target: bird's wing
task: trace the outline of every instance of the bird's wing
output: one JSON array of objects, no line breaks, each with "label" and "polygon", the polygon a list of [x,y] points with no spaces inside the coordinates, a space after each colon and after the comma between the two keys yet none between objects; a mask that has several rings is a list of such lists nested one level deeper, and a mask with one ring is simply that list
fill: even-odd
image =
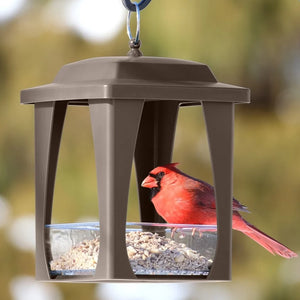
[{"label": "bird's wing", "polygon": [[[196,201],[196,204],[199,206],[208,208],[212,209],[216,209],[216,206],[214,192],[214,187],[209,184],[205,182],[191,177],[192,178],[187,178],[184,183],[184,188],[188,190],[192,195],[193,193],[193,197]],[[233,199],[233,211],[238,211],[249,212],[246,206],[242,205],[239,201],[234,198]]]},{"label": "bird's wing", "polygon": [[205,182],[194,178],[188,177],[184,182],[184,189],[187,190],[190,195],[192,195],[193,200],[194,200],[196,205],[203,208],[216,209],[214,194],[214,190],[212,186]]}]

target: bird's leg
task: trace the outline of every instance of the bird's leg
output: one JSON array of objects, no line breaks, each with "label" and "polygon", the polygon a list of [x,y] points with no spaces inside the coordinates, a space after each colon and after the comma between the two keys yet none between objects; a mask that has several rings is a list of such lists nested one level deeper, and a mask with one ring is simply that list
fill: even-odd
[{"label": "bird's leg", "polygon": [[192,237],[194,237],[196,230],[196,228],[193,228],[192,231]]},{"label": "bird's leg", "polygon": [[197,232],[198,230],[199,236],[199,238],[201,238],[203,234],[201,230],[199,229],[197,230],[197,228],[193,228],[192,231],[192,237],[195,237],[196,230]]},{"label": "bird's leg", "polygon": [[175,227],[173,228],[172,229],[171,234],[171,238],[173,238],[175,233],[178,233],[179,235],[179,239],[181,239],[185,237],[185,234],[183,232],[179,232],[181,231],[179,228]]},{"label": "bird's leg", "polygon": [[175,233],[176,233],[178,228],[177,227],[173,227],[171,231],[171,238],[173,238]]}]

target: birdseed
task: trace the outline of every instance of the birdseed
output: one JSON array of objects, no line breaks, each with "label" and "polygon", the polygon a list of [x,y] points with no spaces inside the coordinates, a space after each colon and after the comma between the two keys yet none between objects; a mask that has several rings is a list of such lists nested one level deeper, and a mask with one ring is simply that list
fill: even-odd
[{"label": "birdseed", "polygon": [[[205,257],[195,250],[188,247],[183,243],[179,243],[167,237],[155,233],[139,231],[126,232],[126,242],[128,257],[134,273],[138,275],[208,275],[210,269],[212,264],[212,260]],[[91,240],[85,240],[74,246],[66,253],[55,259],[50,262],[50,269],[53,271],[76,270],[94,270],[97,264],[100,242],[98,237]]]}]

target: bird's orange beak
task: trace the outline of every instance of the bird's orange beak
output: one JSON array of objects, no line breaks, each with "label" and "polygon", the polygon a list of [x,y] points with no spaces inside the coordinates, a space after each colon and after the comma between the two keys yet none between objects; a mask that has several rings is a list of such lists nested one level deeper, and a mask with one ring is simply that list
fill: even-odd
[{"label": "bird's orange beak", "polygon": [[143,187],[152,189],[150,188],[153,188],[158,187],[157,181],[154,177],[148,176],[143,180],[143,181],[141,185]]}]

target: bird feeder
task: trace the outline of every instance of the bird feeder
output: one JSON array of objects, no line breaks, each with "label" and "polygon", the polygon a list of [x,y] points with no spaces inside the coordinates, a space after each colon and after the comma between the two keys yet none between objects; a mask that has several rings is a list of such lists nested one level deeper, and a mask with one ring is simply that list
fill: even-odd
[{"label": "bird feeder", "polygon": [[[21,92],[21,104],[34,104],[35,116],[36,210],[36,277],[40,280],[81,282],[159,280],[163,281],[182,280],[231,280],[232,185],[234,105],[238,103],[249,103],[250,99],[249,89],[218,82],[207,65],[196,62],[184,60],[130,55],[122,57],[100,57],[83,60],[63,66],[52,83],[27,89]],[[130,265],[125,239],[127,206],[130,177],[133,159],[135,163],[140,206],[141,232],[160,220],[150,200],[149,191],[141,187],[141,183],[151,169],[171,162],[178,108],[186,105],[202,105],[204,114],[211,156],[217,211],[217,242],[212,265],[209,272],[200,275],[152,274],[137,274]],[[95,269],[92,275],[68,272],[55,275],[51,272],[50,263],[53,258],[53,250],[49,244],[51,233],[60,228],[51,223],[53,195],[58,155],[66,111],[69,105],[88,106],[91,119],[97,175],[99,216],[99,223],[95,225],[88,224],[90,231],[100,230],[100,248]],[[81,230],[80,223],[71,227],[69,223],[63,230]]]}]

